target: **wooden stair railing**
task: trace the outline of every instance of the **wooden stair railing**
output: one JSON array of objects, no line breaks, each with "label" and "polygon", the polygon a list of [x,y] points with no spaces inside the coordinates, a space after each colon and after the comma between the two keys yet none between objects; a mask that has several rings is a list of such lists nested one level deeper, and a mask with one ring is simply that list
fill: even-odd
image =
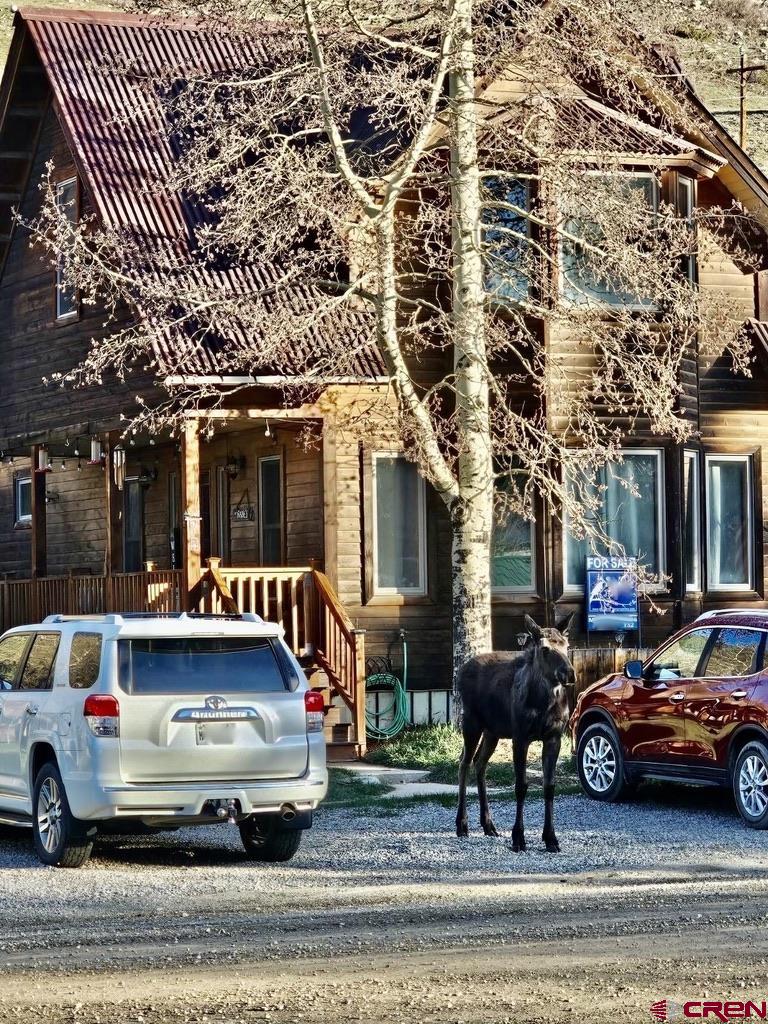
[{"label": "wooden stair railing", "polygon": [[285,639],[297,657],[310,657],[325,674],[331,690],[340,696],[352,714],[354,745],[361,754],[365,752],[365,666],[364,631],[355,628],[349,619],[329,579],[323,572],[311,567],[289,568],[239,568],[221,567],[218,558],[211,558],[200,579],[190,592],[189,608],[193,610],[219,614],[256,613],[266,620],[279,623],[285,629]]}]

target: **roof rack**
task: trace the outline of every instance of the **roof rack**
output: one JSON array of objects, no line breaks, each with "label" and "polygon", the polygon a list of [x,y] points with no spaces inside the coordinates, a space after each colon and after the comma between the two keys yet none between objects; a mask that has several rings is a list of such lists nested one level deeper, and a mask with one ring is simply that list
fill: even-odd
[{"label": "roof rack", "polygon": [[43,624],[50,624],[77,621],[96,621],[108,624],[119,625],[127,621],[167,619],[182,621],[191,620],[236,621],[257,623],[261,624],[264,620],[254,613],[227,614],[187,612],[127,612],[125,613],[88,614],[73,615],[57,614],[50,614],[43,620]]},{"label": "roof rack", "polygon": [[694,621],[698,622],[715,618],[719,616],[739,614],[755,617],[768,617],[768,609],[760,608],[756,609],[740,607],[733,607],[731,608],[719,609],[707,611],[699,615]]}]

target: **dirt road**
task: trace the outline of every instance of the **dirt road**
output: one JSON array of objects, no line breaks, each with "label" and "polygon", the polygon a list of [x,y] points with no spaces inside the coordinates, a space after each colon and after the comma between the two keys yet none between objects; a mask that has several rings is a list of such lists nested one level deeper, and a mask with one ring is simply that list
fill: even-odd
[{"label": "dirt road", "polygon": [[613,813],[574,796],[560,801],[562,855],[549,858],[539,850],[540,821],[531,813],[531,854],[515,858],[506,839],[457,841],[444,830],[451,812],[433,805],[387,813],[327,812],[292,865],[262,867],[244,861],[229,833],[182,832],[147,842],[105,841],[91,867],[75,873],[38,868],[24,839],[6,832],[0,839],[0,1020],[19,1022],[253,1022],[431,1022],[650,1021],[649,1006],[658,999],[768,999],[768,837],[743,830],[728,806],[698,797],[676,808],[645,802]]}]

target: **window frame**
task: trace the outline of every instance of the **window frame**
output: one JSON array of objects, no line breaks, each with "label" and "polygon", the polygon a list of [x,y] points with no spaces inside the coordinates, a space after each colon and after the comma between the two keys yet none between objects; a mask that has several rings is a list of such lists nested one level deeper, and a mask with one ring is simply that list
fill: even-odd
[{"label": "window frame", "polygon": [[[656,518],[659,558],[658,576],[662,578],[667,574],[667,527],[665,483],[666,475],[666,450],[660,447],[634,447],[620,449],[622,455],[654,455],[656,459],[656,483],[659,500],[657,504]],[[567,523],[564,522],[561,532],[562,540],[562,569],[563,593],[571,595],[583,595],[586,589],[584,584],[571,583],[568,579],[568,534]],[[646,584],[639,588],[639,593],[662,593],[666,590],[665,583],[661,582]],[[627,551],[627,557],[635,555]]]},{"label": "window frame", "polygon": [[[606,301],[595,295],[586,296],[579,300],[570,299],[566,292],[566,275],[563,248],[566,240],[563,236],[562,231],[558,231],[557,256],[558,269],[557,278],[557,289],[559,300],[575,310],[583,308],[588,311],[594,306],[598,306],[608,311],[619,308],[632,312],[651,313],[658,311],[658,302],[636,303],[621,303]],[[610,177],[640,179],[650,179],[653,184],[653,215],[657,216],[663,193],[663,183],[652,169],[640,170],[628,168],[609,173],[596,169],[583,171],[583,177]],[[562,217],[562,230],[567,230],[566,224],[575,218],[566,211],[560,199],[558,204]]]},{"label": "window frame", "polygon": [[[23,472],[14,476],[14,525],[19,526],[24,526],[31,525],[32,519],[32,496],[33,478],[31,472]],[[27,483],[29,485],[30,491],[30,510],[29,514],[21,515],[20,510],[21,505],[19,491],[20,485]]]},{"label": "window frame", "polygon": [[264,526],[262,468],[263,464],[277,462],[279,471],[280,528],[280,557],[277,565],[282,564],[285,560],[286,529],[285,524],[285,471],[282,453],[278,452],[273,454],[258,456],[257,461],[258,525],[258,544],[260,565],[265,567],[264,556]]},{"label": "window frame", "polygon": [[[695,229],[694,215],[696,207],[697,196],[696,179],[677,171],[674,177],[674,207],[679,216],[686,220],[691,231]],[[685,277],[691,285],[695,285],[697,281],[697,261],[695,251],[683,257],[683,272]],[[681,207],[680,197],[681,190],[687,192],[690,203],[690,209],[684,211]]]},{"label": "window frame", "polygon": [[[372,592],[374,597],[425,597],[428,592],[427,552],[426,482],[414,464],[409,462],[401,451],[378,449],[371,453],[372,537]],[[378,584],[378,517],[377,488],[377,463],[380,458],[397,459],[414,466],[418,481],[417,490],[418,509],[417,514],[419,574],[419,583],[417,587],[383,587]]]},{"label": "window frame", "polygon": [[[517,587],[505,587],[493,585],[491,574],[491,593],[492,598],[513,597],[517,595],[530,595],[538,593],[537,578],[538,564],[536,546],[537,541],[536,524],[536,518],[527,521],[530,531],[531,569],[530,585]],[[491,550],[491,573],[492,571],[493,550]],[[494,516],[493,529],[497,525]]]},{"label": "window frame", "polygon": [[[683,565],[683,575],[686,594],[703,592],[703,583],[704,555],[702,543],[702,505],[701,452],[696,449],[683,449],[683,476],[681,492],[682,502]],[[694,478],[691,483],[695,503],[692,516],[694,531],[694,551],[696,559],[696,565],[695,582],[688,584],[688,578],[686,520],[687,507],[685,489],[687,462],[692,462],[694,469]]]},{"label": "window frame", "polygon": [[[79,319],[81,314],[79,289],[74,290],[74,308],[65,312],[61,312],[61,303],[65,293],[61,290],[62,278],[62,268],[60,256],[56,263],[55,274],[55,295],[54,299],[55,315],[56,324],[65,324]],[[59,204],[59,197],[61,193],[67,186],[74,185],[74,211],[72,223],[78,225],[80,218],[80,191],[78,175],[74,174],[57,181],[55,185],[55,195],[57,208]]]},{"label": "window frame", "polygon": [[[756,539],[754,535],[755,513],[754,505],[755,497],[755,474],[754,459],[752,453],[728,453],[706,452],[704,456],[705,545],[707,574],[706,591],[716,593],[750,593],[754,591],[755,581],[755,567]],[[710,482],[709,466],[712,461],[741,462],[747,466],[747,498],[746,502],[747,514],[747,566],[748,580],[744,583],[713,584],[710,562],[710,539],[711,517]]]}]

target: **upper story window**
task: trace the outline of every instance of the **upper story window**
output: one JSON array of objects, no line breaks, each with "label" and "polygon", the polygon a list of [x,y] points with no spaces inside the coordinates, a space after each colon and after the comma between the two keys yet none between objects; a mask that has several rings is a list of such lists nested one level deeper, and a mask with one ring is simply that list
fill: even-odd
[{"label": "upper story window", "polygon": [[[675,207],[680,218],[685,220],[690,230],[694,231],[695,181],[691,178],[677,173],[675,181]],[[694,251],[683,255],[682,264],[683,273],[690,283],[694,283],[696,275],[696,261]]]},{"label": "upper story window", "polygon": [[31,475],[17,475],[14,481],[14,519],[17,524],[30,523],[32,518],[32,482]]},{"label": "upper story window", "polygon": [[[79,306],[77,290],[66,283],[65,278],[65,266],[63,257],[59,257],[56,269],[56,320],[63,320],[76,317],[79,311]],[[73,226],[78,220],[78,179],[74,177],[58,183],[56,187],[56,204]]]},{"label": "upper story window", "polygon": [[530,227],[528,215],[530,200],[530,192],[527,182],[513,177],[486,178],[483,211],[483,229],[485,263],[484,282],[486,291],[491,298],[499,302],[523,302],[529,297],[530,283],[530,270],[528,266],[530,255],[528,242]]},{"label": "upper story window", "polygon": [[706,513],[708,590],[733,591],[751,590],[753,586],[753,504],[754,488],[752,460],[750,455],[706,455]]},{"label": "upper story window", "polygon": [[[563,236],[561,247],[562,294],[567,301],[575,305],[589,305],[597,303],[609,306],[642,309],[653,309],[654,304],[651,298],[635,295],[625,290],[617,276],[611,272],[609,257],[603,258],[596,252],[606,240],[604,229],[589,213],[587,203],[583,211],[575,209],[566,214]],[[659,204],[659,187],[656,177],[652,173],[634,174],[628,173],[616,176],[585,175],[584,188],[589,187],[589,181],[610,183],[630,197],[639,192],[650,217],[655,217]]]},{"label": "upper story window", "polygon": [[427,590],[426,567],[426,504],[425,483],[415,465],[396,453],[374,453],[373,458],[373,539],[374,585],[375,593],[381,595],[425,595]]},{"label": "upper story window", "polygon": [[[663,451],[654,449],[635,449],[622,451],[623,463],[609,464],[601,468],[594,482],[581,482],[584,492],[593,494],[600,502],[595,525],[608,541],[627,556],[635,557],[647,572],[658,578],[665,573],[664,468]],[[584,587],[586,560],[593,547],[588,539],[576,539],[569,533],[567,516],[564,531],[564,569],[566,590]]]}]

